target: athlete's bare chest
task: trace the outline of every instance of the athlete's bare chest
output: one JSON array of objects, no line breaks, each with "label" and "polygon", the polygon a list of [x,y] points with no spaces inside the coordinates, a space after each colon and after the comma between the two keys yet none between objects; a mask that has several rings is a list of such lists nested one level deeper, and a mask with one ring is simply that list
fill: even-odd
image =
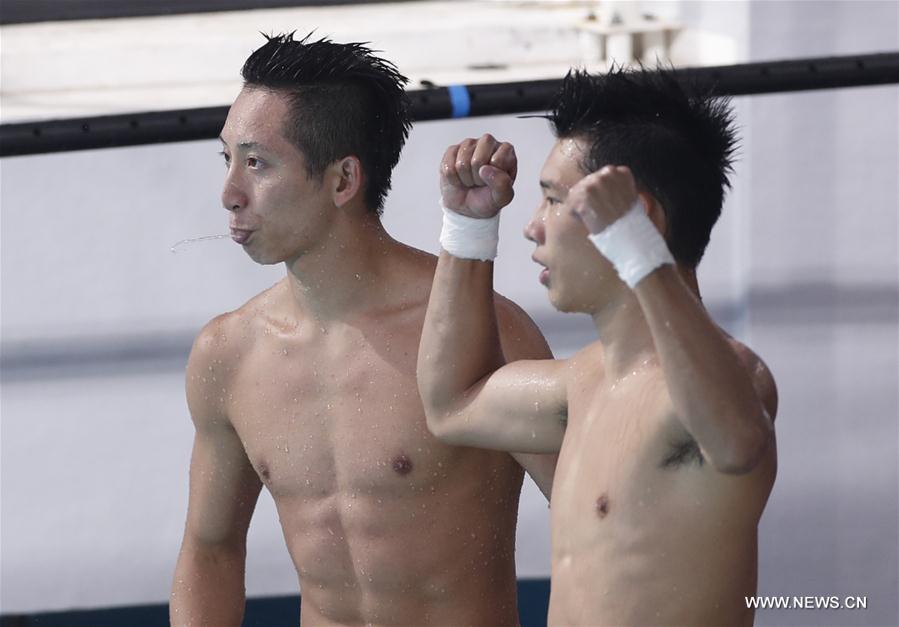
[{"label": "athlete's bare chest", "polygon": [[348,333],[344,338],[304,344],[274,341],[260,342],[246,358],[233,378],[228,413],[244,444],[249,459],[274,496],[322,498],[339,491],[371,493],[426,485],[444,474],[452,451],[433,438],[427,429],[415,379],[415,346],[402,338],[389,343],[372,341],[363,334]]},{"label": "athlete's bare chest", "polygon": [[565,520],[556,520],[556,526],[567,530],[557,548],[593,545],[606,539],[621,538],[620,529],[632,531],[636,524],[650,516],[660,501],[660,497],[675,477],[677,469],[665,468],[663,464],[679,437],[683,437],[682,430],[673,419],[667,395],[657,386],[629,382],[629,389],[587,389],[570,395],[568,427],[557,467],[553,496],[553,516]]}]

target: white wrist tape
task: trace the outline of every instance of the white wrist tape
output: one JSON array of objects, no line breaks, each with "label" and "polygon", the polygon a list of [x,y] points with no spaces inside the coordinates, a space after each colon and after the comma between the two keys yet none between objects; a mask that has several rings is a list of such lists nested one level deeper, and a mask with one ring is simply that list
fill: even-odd
[{"label": "white wrist tape", "polygon": [[444,215],[442,231],[440,237],[440,242],[443,249],[450,254],[458,258],[488,261],[493,260],[497,254],[498,242],[499,214],[491,218],[480,219],[463,216],[442,206]]},{"label": "white wrist tape", "polygon": [[622,280],[632,289],[647,275],[661,265],[675,263],[664,239],[645,213],[642,203],[638,200],[626,214],[597,234],[589,235],[589,239],[614,266]]}]

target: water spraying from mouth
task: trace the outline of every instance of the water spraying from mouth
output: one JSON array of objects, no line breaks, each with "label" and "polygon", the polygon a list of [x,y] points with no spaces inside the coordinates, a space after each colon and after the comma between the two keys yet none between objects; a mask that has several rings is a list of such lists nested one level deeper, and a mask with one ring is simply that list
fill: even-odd
[{"label": "water spraying from mouth", "polygon": [[219,235],[212,235],[193,238],[184,239],[177,242],[170,247],[171,253],[176,254],[182,251],[192,244],[203,241],[216,240],[227,238],[230,238],[230,234],[221,234]]}]

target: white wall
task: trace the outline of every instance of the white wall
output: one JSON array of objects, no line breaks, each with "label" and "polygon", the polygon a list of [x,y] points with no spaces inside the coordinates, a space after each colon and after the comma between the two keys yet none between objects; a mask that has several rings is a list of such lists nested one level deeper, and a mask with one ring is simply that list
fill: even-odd
[{"label": "white wall", "polygon": [[[778,422],[779,478],[761,526],[759,593],[782,595],[859,595],[868,597],[868,611],[763,611],[756,618],[760,625],[899,625],[899,531],[897,466],[899,441],[899,332],[899,255],[899,88],[890,86],[752,97],[746,112],[749,215],[749,340],[769,362],[779,382],[781,402]],[[899,4],[892,2],[751,2],[750,59],[756,60],[899,50]]]},{"label": "white wall", "polygon": [[[236,306],[280,277],[283,269],[256,267],[229,241],[205,242],[173,256],[167,246],[185,237],[225,232],[226,217],[217,200],[222,174],[216,141],[5,159],[0,167],[0,253],[3,359],[0,437],[2,483],[0,599],[3,613],[165,601],[183,524],[192,429],[183,402],[182,368],[191,337],[207,318]],[[892,86],[741,98],[736,103],[745,141],[732,192],[700,272],[705,300],[723,325],[748,341],[767,360],[778,381],[782,403],[777,424],[781,472],[761,528],[760,594],[858,594],[870,597],[867,612],[759,612],[757,623],[769,625],[897,625],[899,486],[897,476],[899,250],[899,89]],[[497,288],[522,304],[540,324],[560,356],[592,339],[588,320],[550,311],[520,231],[537,198],[536,174],[552,139],[540,120],[486,119],[418,124],[396,172],[384,222],[393,235],[427,250],[437,250],[436,165],[446,144],[487,131],[515,142],[522,160],[517,200],[504,217]],[[681,18],[731,31],[737,52],[754,60],[899,49],[899,5],[892,3],[732,2],[680,4]],[[251,529],[248,594],[295,593],[295,580],[270,498],[263,497]],[[524,494],[518,544],[520,576],[548,575],[547,508],[531,485]]]}]

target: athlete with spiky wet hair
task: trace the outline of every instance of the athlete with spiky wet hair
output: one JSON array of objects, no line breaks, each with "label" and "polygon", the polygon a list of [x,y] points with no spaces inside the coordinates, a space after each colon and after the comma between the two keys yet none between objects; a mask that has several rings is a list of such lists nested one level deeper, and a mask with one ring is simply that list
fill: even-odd
[{"label": "athlete with spiky wet hair", "polygon": [[735,144],[730,108],[682,83],[669,71],[615,70],[606,75],[568,74],[550,119],[557,138],[539,177],[543,198],[524,234],[537,245],[532,259],[543,267],[539,277],[556,309],[590,314],[600,338],[567,360],[524,360],[504,365],[490,291],[499,210],[511,201],[517,163],[513,147],[488,135],[449,147],[440,166],[445,218],[441,252],[425,323],[418,365],[419,385],[430,430],[447,443],[493,449],[560,454],[552,490],[552,588],[549,623],[560,626],[668,626],[751,625],[753,616],[743,597],[756,594],[757,526],[774,481],[777,463],[772,423],[777,403],[775,383],[761,359],[715,326],[700,302],[694,271],[720,213]]},{"label": "athlete with spiky wet hair", "polygon": [[397,163],[411,125],[404,87],[407,81],[392,64],[374,55],[370,50],[360,43],[336,44],[326,39],[312,41],[310,35],[297,42],[291,34],[272,37],[246,60],[241,73],[247,87],[253,90],[274,91],[286,97],[290,110],[285,129],[286,136],[303,154],[310,174],[320,178],[333,162],[348,154],[356,154],[366,175],[364,200],[369,208],[380,215],[390,184],[392,170]]},{"label": "athlete with spiky wet hair", "polygon": [[[221,201],[230,214],[232,238],[259,264],[284,263],[287,277],[240,308],[208,322],[195,342],[187,369],[187,398],[195,429],[187,523],[173,583],[170,617],[173,625],[239,626],[243,615],[246,532],[263,485],[274,499],[302,593],[301,620],[304,625],[517,625],[514,549],[517,508],[524,464],[547,492],[555,456],[513,455],[445,445],[429,434],[415,380],[415,361],[436,258],[391,239],[378,218],[410,124],[401,74],[362,45],[294,39],[291,35],[274,37],[250,56],[243,70],[245,85],[231,108],[221,135],[226,171]],[[531,321],[511,303],[497,297],[496,310],[504,350],[509,359],[550,357],[547,345]]]}]

